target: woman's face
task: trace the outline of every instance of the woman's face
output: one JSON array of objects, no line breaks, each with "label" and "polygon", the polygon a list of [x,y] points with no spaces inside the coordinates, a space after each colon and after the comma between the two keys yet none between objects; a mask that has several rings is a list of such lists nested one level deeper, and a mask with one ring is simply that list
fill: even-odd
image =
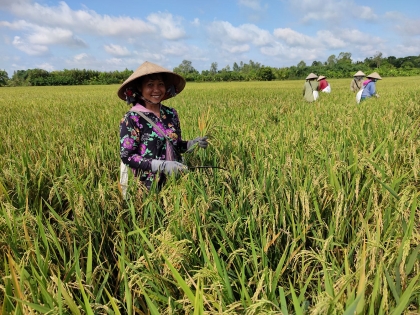
[{"label": "woman's face", "polygon": [[143,97],[148,100],[152,101],[153,103],[157,103],[161,102],[161,101],[165,95],[166,91],[165,84],[161,77],[159,76],[155,76],[151,78],[145,78],[142,82],[141,86],[140,87],[140,91]]}]

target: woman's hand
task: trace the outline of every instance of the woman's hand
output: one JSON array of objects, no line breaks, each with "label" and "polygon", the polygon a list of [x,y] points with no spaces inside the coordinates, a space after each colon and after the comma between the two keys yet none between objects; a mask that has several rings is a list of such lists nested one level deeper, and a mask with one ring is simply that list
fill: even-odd
[{"label": "woman's hand", "polygon": [[187,151],[188,151],[194,147],[196,143],[200,148],[207,148],[208,144],[207,139],[209,138],[206,136],[204,137],[198,137],[194,139],[188,141],[187,146]]},{"label": "woman's hand", "polygon": [[177,175],[178,173],[185,172],[188,170],[187,166],[179,162],[175,161],[159,160],[155,160],[154,158],[151,163],[152,172],[156,173],[157,172],[162,172],[170,176],[171,175],[173,174]]}]

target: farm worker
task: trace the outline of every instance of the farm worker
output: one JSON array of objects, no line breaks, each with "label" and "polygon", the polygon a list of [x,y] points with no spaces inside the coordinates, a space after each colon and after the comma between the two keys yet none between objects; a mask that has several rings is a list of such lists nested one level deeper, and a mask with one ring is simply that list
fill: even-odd
[{"label": "farm worker", "polygon": [[374,72],[370,74],[365,77],[368,79],[363,82],[363,91],[361,95],[361,100],[372,97],[372,96],[379,97],[379,96],[376,92],[376,84],[377,80],[381,80],[382,79],[378,73]]},{"label": "farm worker", "polygon": [[166,176],[177,175],[187,170],[187,166],[183,164],[181,154],[192,151],[196,146],[204,149],[208,146],[207,137],[198,137],[192,140],[186,141],[182,139],[179,117],[177,111],[173,108],[165,106],[161,102],[170,98],[182,92],[186,84],[185,78],[158,65],[146,61],[136,69],[132,75],[128,77],[118,90],[117,95],[131,107],[120,122],[120,157],[123,163],[133,170],[134,176],[140,180],[149,190],[154,183],[159,188],[166,182]]},{"label": "farm worker", "polygon": [[350,90],[356,93],[361,89],[363,88],[363,80],[365,76],[365,74],[361,71],[359,70],[358,72],[354,74],[353,79],[351,82],[350,86]]},{"label": "farm worker", "polygon": [[331,88],[330,85],[326,79],[326,77],[321,75],[322,76],[319,76],[317,80],[319,83],[319,85],[318,90],[326,93],[330,93],[331,92]]},{"label": "farm worker", "polygon": [[311,73],[306,77],[306,81],[303,87],[303,95],[306,101],[311,102],[315,101],[318,97],[318,89],[319,83],[315,80],[319,77],[313,73]]}]

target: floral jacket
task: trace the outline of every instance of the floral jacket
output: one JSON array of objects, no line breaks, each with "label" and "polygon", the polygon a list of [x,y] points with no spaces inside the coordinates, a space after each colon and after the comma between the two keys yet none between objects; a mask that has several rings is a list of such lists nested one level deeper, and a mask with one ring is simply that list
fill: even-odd
[{"label": "floral jacket", "polygon": [[[133,170],[135,176],[139,176],[141,181],[149,188],[154,180],[156,174],[151,171],[151,159],[166,160],[166,139],[161,133],[137,113],[129,110],[122,119],[120,123],[120,154],[121,160]],[[187,141],[182,141],[180,123],[176,110],[163,105],[160,107],[160,119],[153,113],[138,103],[134,108],[141,111],[158,126],[165,132],[172,142],[175,153],[175,160],[181,161],[181,154],[187,151]]]}]

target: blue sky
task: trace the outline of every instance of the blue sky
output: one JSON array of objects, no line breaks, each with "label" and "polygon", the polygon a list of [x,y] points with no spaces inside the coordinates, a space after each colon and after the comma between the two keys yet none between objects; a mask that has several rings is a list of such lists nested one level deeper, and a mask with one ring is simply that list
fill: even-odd
[{"label": "blue sky", "polygon": [[86,69],[109,71],[129,69],[134,70],[145,61],[153,62],[172,70],[184,60],[191,61],[193,67],[199,71],[208,70],[213,62],[217,62],[218,70],[242,61],[247,64],[251,60],[266,66],[285,67],[296,65],[303,59],[309,66],[315,60],[325,62],[330,55],[342,52],[351,52],[353,61],[362,60],[381,52],[384,57],[391,56],[401,57],[420,54],[420,0],[389,1],[385,0],[214,0],[207,1],[195,0],[118,1],[52,0],[0,0],[0,69],[7,71],[10,78],[15,70],[41,68],[49,71],[67,69]]}]

